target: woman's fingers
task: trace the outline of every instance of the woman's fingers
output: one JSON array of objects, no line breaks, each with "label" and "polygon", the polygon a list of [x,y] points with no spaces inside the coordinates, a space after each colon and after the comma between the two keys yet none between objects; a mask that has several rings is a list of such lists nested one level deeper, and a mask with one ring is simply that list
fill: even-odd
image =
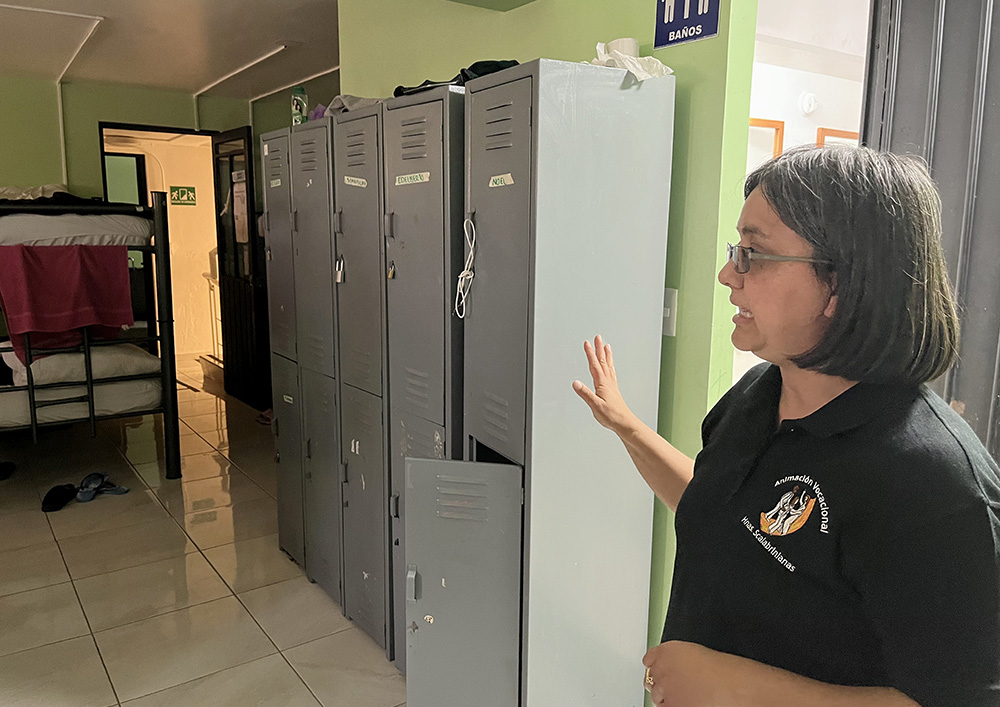
[{"label": "woman's fingers", "polygon": [[589,341],[585,341],[584,346],[585,353],[587,357],[589,369],[594,381],[595,386],[598,386],[603,380],[605,374],[596,352],[594,348]]},{"label": "woman's fingers", "polygon": [[616,375],[614,367],[613,357],[612,350],[610,344],[605,344],[605,356],[607,364],[609,374],[612,378],[612,379],[616,380]]}]

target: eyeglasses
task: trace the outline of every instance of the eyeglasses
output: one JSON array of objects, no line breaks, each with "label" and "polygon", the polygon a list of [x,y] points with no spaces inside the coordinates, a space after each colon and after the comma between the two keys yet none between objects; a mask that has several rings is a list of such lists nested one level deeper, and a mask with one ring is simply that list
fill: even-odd
[{"label": "eyeglasses", "polygon": [[751,261],[756,260],[818,263],[832,265],[832,261],[805,257],[763,254],[757,252],[752,248],[739,245],[727,244],[727,261],[732,261],[736,274],[746,274],[750,269]]}]

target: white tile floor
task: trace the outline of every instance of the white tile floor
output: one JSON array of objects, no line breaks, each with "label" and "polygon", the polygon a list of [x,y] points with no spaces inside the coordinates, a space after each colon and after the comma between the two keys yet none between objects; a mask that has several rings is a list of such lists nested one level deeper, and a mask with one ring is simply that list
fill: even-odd
[{"label": "white tile floor", "polygon": [[[178,378],[199,390],[181,389],[183,480],[166,480],[158,420],[147,418],[103,422],[96,440],[85,424],[45,431],[37,447],[22,433],[0,434],[0,458],[17,462],[18,471],[0,486],[0,701],[4,707],[186,707],[196,705],[282,707],[397,707],[405,702],[405,681],[376,645],[341,614],[339,607],[277,548],[276,466],[269,428],[257,422],[257,412],[239,402],[207,393],[198,363],[180,361]],[[124,496],[99,495],[92,503],[70,505],[50,515],[40,512],[40,499],[53,484],[78,482],[91,471],[101,471],[132,491]]]}]

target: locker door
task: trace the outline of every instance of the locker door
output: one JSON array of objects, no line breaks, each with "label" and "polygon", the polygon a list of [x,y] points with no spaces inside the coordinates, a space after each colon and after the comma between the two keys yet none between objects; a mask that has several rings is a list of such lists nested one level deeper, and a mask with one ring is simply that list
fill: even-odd
[{"label": "locker door", "polygon": [[296,322],[293,257],[290,214],[291,206],[291,184],[289,172],[289,138],[286,134],[269,138],[262,138],[262,156],[264,173],[263,186],[266,220],[267,280],[269,300],[269,315],[271,350],[287,359],[296,360]]},{"label": "locker door", "polygon": [[384,122],[386,178],[386,266],[393,269],[394,277],[387,281],[387,307],[391,399],[392,405],[441,425],[445,424],[445,330],[449,289],[444,282],[448,237],[444,229],[444,196],[449,175],[443,170],[442,101],[386,111]]},{"label": "locker door", "polygon": [[391,463],[390,534],[392,539],[393,613],[393,636],[395,652],[395,663],[401,671],[406,671],[405,595],[405,585],[406,571],[405,566],[406,548],[405,544],[404,471],[406,458],[446,459],[445,428],[399,409],[393,411],[390,436]]},{"label": "locker door", "polygon": [[382,340],[385,273],[383,269],[384,250],[381,238],[381,207],[379,193],[381,186],[381,170],[379,162],[379,121],[376,115],[335,124],[335,173],[340,229],[338,236],[338,252],[343,269],[343,281],[337,286],[340,320],[341,366],[344,382],[378,396],[382,396]]},{"label": "locker door", "polygon": [[343,516],[344,530],[344,610],[347,617],[353,620],[382,647],[386,648],[386,581],[385,568],[387,564],[385,469],[382,419],[382,399],[347,385],[342,387],[342,456],[346,469]]},{"label": "locker door", "polygon": [[302,566],[305,562],[304,547],[303,496],[301,433],[298,372],[297,364],[272,353],[272,383],[275,421],[274,426],[279,462],[277,475],[279,546]]},{"label": "locker door", "polygon": [[467,174],[468,208],[473,211],[476,233],[474,272],[465,320],[465,432],[516,463],[524,463],[528,306],[528,285],[531,189],[531,78],[526,78],[467,95]]},{"label": "locker door", "polygon": [[304,454],[305,566],[307,575],[324,589],[328,595],[341,605],[341,550],[342,546],[341,523],[341,477],[338,418],[336,401],[337,385],[335,379],[302,368],[301,373],[305,447]]},{"label": "locker door", "polygon": [[438,707],[442,705],[519,705],[522,490],[522,470],[519,466],[410,459],[406,462],[405,487],[407,503],[406,526],[406,564],[407,707]]},{"label": "locker door", "polygon": [[295,276],[298,353],[300,365],[331,377],[335,376],[333,265],[333,243],[331,221],[331,174],[329,162],[329,133],[324,127],[293,132],[291,136],[293,195],[293,217],[295,256]]}]

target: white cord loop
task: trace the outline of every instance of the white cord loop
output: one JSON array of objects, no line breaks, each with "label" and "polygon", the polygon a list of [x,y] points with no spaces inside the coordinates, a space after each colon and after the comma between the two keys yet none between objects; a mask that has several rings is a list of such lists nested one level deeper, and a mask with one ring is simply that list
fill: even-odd
[{"label": "white cord loop", "polygon": [[454,311],[460,319],[464,319],[466,314],[466,303],[475,274],[473,270],[475,253],[476,235],[475,225],[471,218],[466,217],[463,227],[468,248],[468,254],[465,265],[465,269],[459,274]]}]

